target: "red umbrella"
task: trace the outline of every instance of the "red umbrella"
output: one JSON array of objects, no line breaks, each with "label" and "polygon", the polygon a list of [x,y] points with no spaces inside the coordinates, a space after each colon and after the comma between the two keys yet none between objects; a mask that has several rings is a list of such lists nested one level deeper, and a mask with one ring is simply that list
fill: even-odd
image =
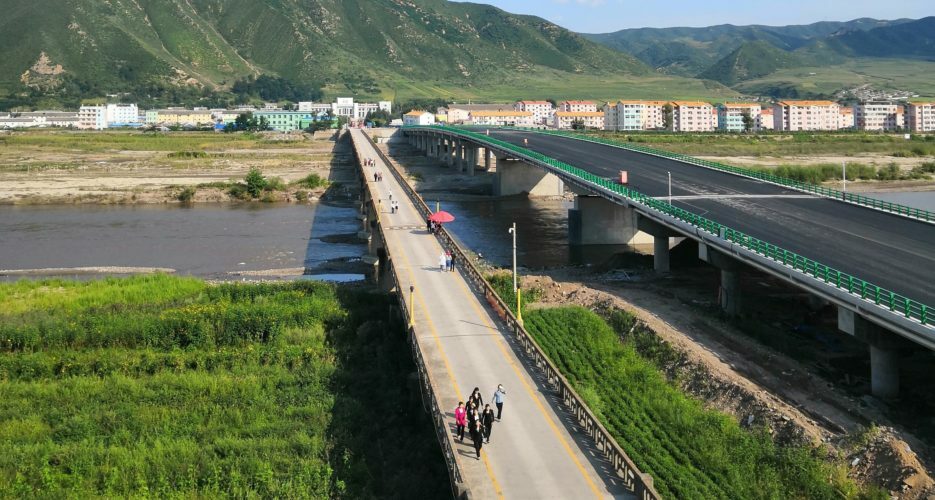
[{"label": "red umbrella", "polygon": [[429,220],[438,223],[446,223],[454,221],[455,217],[449,213],[445,211],[438,211],[429,216]]}]

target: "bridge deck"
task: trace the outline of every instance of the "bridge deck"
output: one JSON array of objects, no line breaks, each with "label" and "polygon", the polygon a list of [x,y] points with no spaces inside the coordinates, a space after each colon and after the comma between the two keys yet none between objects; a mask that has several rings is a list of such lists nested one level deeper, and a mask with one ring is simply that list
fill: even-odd
[{"label": "bridge deck", "polygon": [[[351,134],[363,158],[372,158],[384,176],[382,182],[372,182],[372,168],[365,168],[372,191],[379,194],[382,207],[380,219],[402,288],[414,285],[415,331],[431,377],[444,393],[437,396],[442,407],[449,409],[450,431],[454,433],[453,412],[459,400],[466,400],[475,386],[479,388],[486,404],[499,383],[508,391],[501,421],[494,424],[490,444],[484,444],[481,460],[476,460],[474,450],[467,435],[463,444],[456,441],[455,453],[459,454],[463,474],[474,498],[598,498],[628,496],[627,492],[607,472],[606,465],[573,428],[568,416],[561,411],[552,395],[542,391],[540,382],[524,368],[524,361],[515,355],[510,336],[500,328],[482,298],[473,292],[460,273],[439,271],[438,259],[443,249],[435,237],[425,230],[426,223],[360,130],[352,130]],[[401,204],[397,214],[389,214],[389,193]]]},{"label": "bridge deck", "polygon": [[760,181],[610,146],[568,138],[525,132],[490,129],[490,136],[521,146],[524,138],[529,140],[528,148],[604,177],[616,178],[620,170],[628,170],[631,187],[651,196],[662,198],[667,196],[667,172],[671,172],[673,204],[751,235],[929,305],[935,304],[935,225],[792,190]]}]

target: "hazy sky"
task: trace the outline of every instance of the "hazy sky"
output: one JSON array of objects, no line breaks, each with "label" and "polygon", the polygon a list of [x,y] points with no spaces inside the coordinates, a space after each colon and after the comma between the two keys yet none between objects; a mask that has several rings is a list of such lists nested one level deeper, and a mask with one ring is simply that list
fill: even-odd
[{"label": "hazy sky", "polygon": [[758,24],[773,25],[806,24],[818,21],[844,21],[862,17],[871,17],[879,19],[918,18],[935,15],[935,2],[931,0],[750,0],[506,0],[471,0],[475,3],[491,4],[513,13],[538,15],[574,31],[590,33],[615,31],[626,28],[689,26],[706,26],[718,24]]}]

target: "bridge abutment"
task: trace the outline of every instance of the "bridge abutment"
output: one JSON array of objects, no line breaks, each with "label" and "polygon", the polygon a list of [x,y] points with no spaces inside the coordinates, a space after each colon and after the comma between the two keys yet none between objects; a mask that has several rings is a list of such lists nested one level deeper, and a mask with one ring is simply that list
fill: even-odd
[{"label": "bridge abutment", "polygon": [[507,196],[526,193],[530,196],[562,196],[564,192],[564,183],[560,178],[541,169],[518,160],[511,160],[504,156],[497,155],[497,175],[494,185],[494,196]]},{"label": "bridge abutment", "polygon": [[569,244],[574,245],[595,245],[622,244],[626,245],[649,244],[653,242],[653,237],[638,230],[638,214],[631,208],[623,206],[597,196],[577,195],[575,199],[575,207],[568,210]]}]

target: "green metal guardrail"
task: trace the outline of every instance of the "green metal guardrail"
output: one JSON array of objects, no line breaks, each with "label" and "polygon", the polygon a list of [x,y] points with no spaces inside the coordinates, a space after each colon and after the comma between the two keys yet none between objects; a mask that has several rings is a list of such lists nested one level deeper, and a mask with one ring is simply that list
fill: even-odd
[{"label": "green metal guardrail", "polygon": [[635,145],[610,139],[568,132],[551,130],[516,128],[520,130],[528,130],[543,134],[566,137],[598,143],[642,153],[658,156],[756,179],[776,184],[793,189],[812,193],[826,197],[845,201],[872,208],[918,219],[929,222],[935,222],[935,213],[926,210],[884,201],[854,193],[849,193],[809,183],[799,181],[771,174],[700,159],[685,155],[643,146]]},{"label": "green metal guardrail", "polygon": [[661,201],[630,188],[531,150],[473,131],[447,126],[403,127],[411,129],[441,130],[495,146],[543,163],[555,169],[573,176],[597,189],[606,191],[633,201],[729,241],[755,253],[866,300],[924,325],[935,325],[935,317],[931,307],[810,259],[728,227],[717,222]]}]

